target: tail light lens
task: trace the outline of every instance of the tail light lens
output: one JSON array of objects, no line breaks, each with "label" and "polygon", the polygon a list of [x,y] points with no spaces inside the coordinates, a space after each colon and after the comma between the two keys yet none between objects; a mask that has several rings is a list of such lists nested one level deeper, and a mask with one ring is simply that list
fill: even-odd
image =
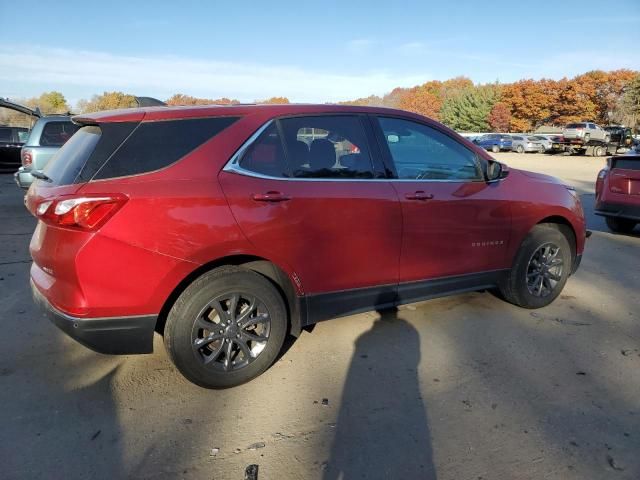
[{"label": "tail light lens", "polygon": [[93,231],[98,229],[108,221],[128,200],[126,196],[119,194],[96,196],[65,197],[52,200],[46,200],[39,203],[35,209],[36,216],[45,222],[52,225],[84,231]]},{"label": "tail light lens", "polygon": [[28,166],[32,165],[33,158],[32,154],[32,150],[25,148],[24,147],[21,151],[21,162],[23,166]]}]

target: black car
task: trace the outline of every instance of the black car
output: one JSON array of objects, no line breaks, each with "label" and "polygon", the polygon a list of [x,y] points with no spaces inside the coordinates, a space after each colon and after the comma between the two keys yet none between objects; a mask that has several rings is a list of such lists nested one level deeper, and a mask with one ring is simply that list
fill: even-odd
[{"label": "black car", "polygon": [[[29,136],[30,128],[22,126],[4,125],[0,124],[0,173],[14,173],[21,165],[21,149]],[[0,98],[0,107],[15,111],[32,116],[33,119],[40,117],[40,112],[18,104]]]},{"label": "black car", "polygon": [[14,172],[21,164],[20,151],[22,146],[25,142],[29,134],[29,129],[25,127],[4,126],[0,125],[0,173],[5,173]]},{"label": "black car", "polygon": [[609,133],[611,142],[616,143],[621,147],[625,147],[629,148],[632,146],[633,142],[632,132],[630,128],[621,126],[608,126],[603,128]]}]

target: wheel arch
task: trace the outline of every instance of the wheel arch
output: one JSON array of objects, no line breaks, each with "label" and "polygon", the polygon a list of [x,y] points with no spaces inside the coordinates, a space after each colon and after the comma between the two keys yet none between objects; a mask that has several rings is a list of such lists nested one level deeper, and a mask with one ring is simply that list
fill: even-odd
[{"label": "wheel arch", "polygon": [[163,334],[168,315],[173,305],[182,292],[196,279],[207,272],[223,266],[236,266],[245,268],[256,272],[268,279],[279,292],[285,302],[288,315],[288,332],[296,337],[300,335],[304,321],[303,315],[307,313],[303,307],[303,303],[296,293],[295,285],[287,273],[278,265],[267,259],[253,255],[240,254],[222,257],[202,265],[195,269],[179,282],[165,301],[158,316],[155,331]]},{"label": "wheel arch", "polygon": [[556,228],[566,237],[571,249],[572,261],[575,261],[577,254],[577,236],[574,227],[567,218],[559,215],[553,215],[540,220],[536,225],[547,224]]}]

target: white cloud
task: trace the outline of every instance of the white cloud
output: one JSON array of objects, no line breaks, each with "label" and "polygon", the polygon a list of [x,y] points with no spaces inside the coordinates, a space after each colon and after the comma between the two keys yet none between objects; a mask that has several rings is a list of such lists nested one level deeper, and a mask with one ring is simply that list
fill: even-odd
[{"label": "white cloud", "polygon": [[292,101],[305,102],[338,101],[387,92],[398,86],[410,86],[424,82],[431,77],[427,74],[399,75],[383,70],[355,73],[317,71],[290,65],[271,65],[198,59],[173,56],[142,56],[116,55],[102,52],[26,46],[0,46],[0,90],[17,90],[19,85],[22,96],[33,95],[49,89],[60,89],[70,98],[84,96],[88,92],[100,93],[105,90],[121,90],[140,95],[148,95],[165,98],[173,93],[180,92],[196,96],[237,98],[242,101],[251,101],[277,95],[288,96]]}]

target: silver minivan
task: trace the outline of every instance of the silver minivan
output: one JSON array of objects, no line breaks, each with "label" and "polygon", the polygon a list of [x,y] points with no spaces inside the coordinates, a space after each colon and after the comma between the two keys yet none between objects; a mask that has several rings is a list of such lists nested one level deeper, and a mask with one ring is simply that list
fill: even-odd
[{"label": "silver minivan", "polygon": [[39,118],[33,127],[26,142],[21,149],[21,161],[22,165],[14,175],[15,181],[21,188],[26,189],[30,186],[34,179],[31,173],[33,170],[42,171],[46,165],[53,156],[71,137],[79,127],[71,121],[71,117],[67,115],[52,115]]}]

